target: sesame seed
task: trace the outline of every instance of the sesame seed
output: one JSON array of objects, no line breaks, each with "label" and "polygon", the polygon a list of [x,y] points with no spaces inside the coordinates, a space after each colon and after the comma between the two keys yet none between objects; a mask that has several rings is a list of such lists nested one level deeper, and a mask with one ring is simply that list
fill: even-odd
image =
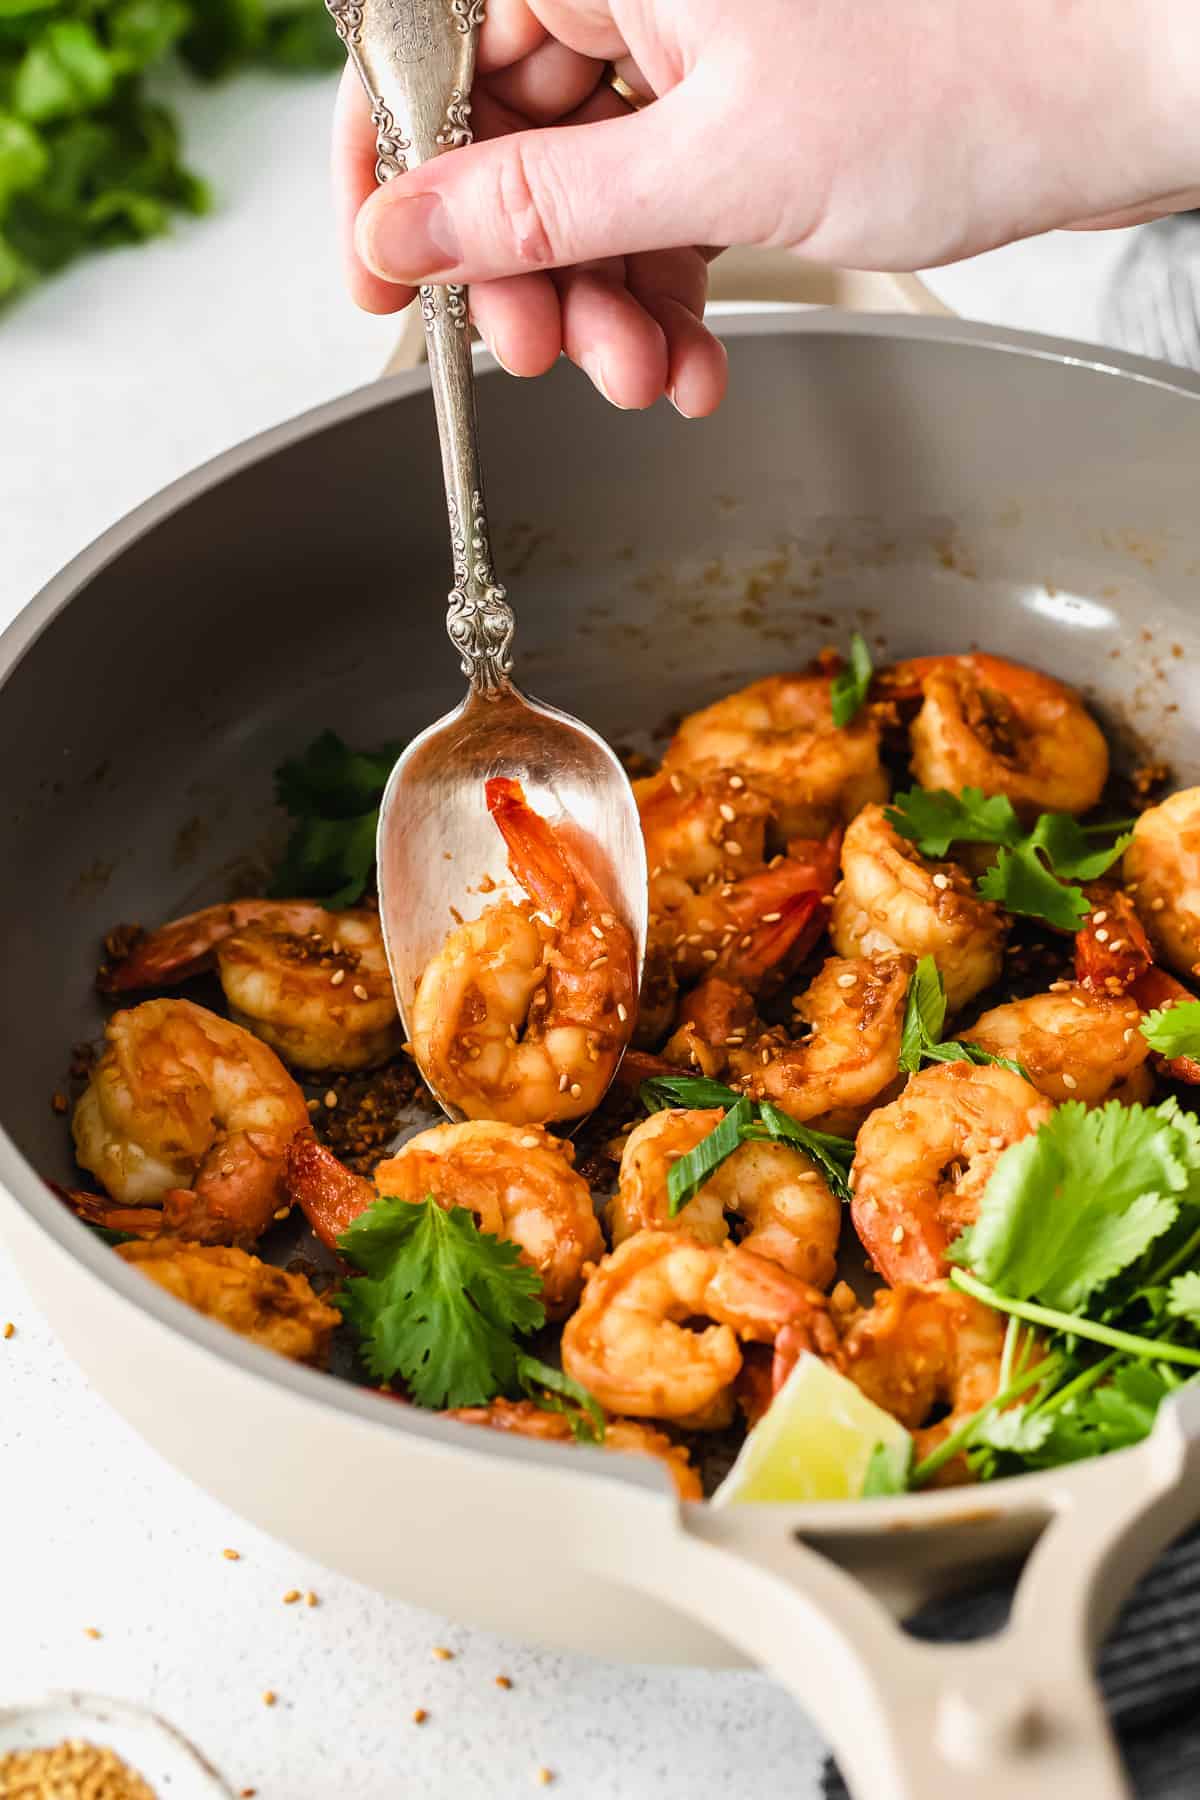
[{"label": "sesame seed", "polygon": [[1164,909],[1166,903],[1164,898],[1160,896],[1151,901],[1151,910],[1157,913]]},{"label": "sesame seed", "polygon": [[572,1083],[569,1090],[572,1098],[577,1099],[582,1096],[582,1086],[578,1083]]},{"label": "sesame seed", "polygon": [[229,1548],[225,1548],[222,1552],[223,1557],[227,1560],[232,1561],[240,1560],[241,1553],[235,1549]]},{"label": "sesame seed", "polygon": [[669,777],[669,784],[674,792],[679,795],[683,790],[683,784],[679,776],[672,772]]},{"label": "sesame seed", "polygon": [[1004,1148],[1004,1137],[998,1134],[989,1137],[988,1141],[989,1147],[993,1150],[1000,1150]]},{"label": "sesame seed", "polygon": [[1083,997],[1076,995],[1071,995],[1071,1004],[1080,1009],[1086,1009],[1086,1002]]},{"label": "sesame seed", "polygon": [[1108,917],[1108,911],[1103,909],[1095,912],[1092,916],[1092,923],[1098,926],[1104,924]]},{"label": "sesame seed", "polygon": [[943,873],[938,872],[933,877],[933,885],[941,891],[948,889],[951,885],[948,877]]},{"label": "sesame seed", "polygon": [[617,1011],[618,1019],[623,1023],[627,1021],[628,1017],[628,1013],[627,1009],[623,1003],[618,1002],[617,1007]]},{"label": "sesame seed", "polygon": [[764,1048],[760,1053],[760,1057],[761,1063],[764,1067],[769,1065],[770,1059],[770,1053],[768,1049]]},{"label": "sesame seed", "polygon": [[291,1209],[290,1205],[284,1205],[274,1211],[273,1218],[277,1222],[285,1219],[289,1216]]},{"label": "sesame seed", "polygon": [[597,924],[592,924],[590,928],[592,935],[598,940],[603,941],[604,933],[602,929]]},{"label": "sesame seed", "polygon": [[1074,1091],[1077,1087],[1077,1081],[1075,1077],[1069,1073],[1065,1072],[1061,1075],[1063,1084],[1069,1091]]},{"label": "sesame seed", "polygon": [[432,1653],[435,1659],[442,1661],[446,1661],[453,1660],[454,1652],[446,1646],[435,1646]]},{"label": "sesame seed", "polygon": [[780,911],[774,911],[763,914],[762,918],[764,923],[772,923],[777,922],[781,919],[782,915]]},{"label": "sesame seed", "polygon": [[422,1707],[417,1707],[412,1714],[412,1722],[418,1726],[423,1724],[428,1719],[428,1713],[426,1709]]},{"label": "sesame seed", "polygon": [[546,1786],[552,1784],[555,1778],[553,1772],[548,1767],[542,1766],[536,1770],[535,1780],[541,1785]]},{"label": "sesame seed", "polygon": [[288,1605],[296,1604],[301,1598],[301,1594],[300,1590],[294,1588],[287,1591],[283,1596],[283,1604]]},{"label": "sesame seed", "polygon": [[355,984],[352,991],[355,998],[361,1002],[365,1002],[368,998],[368,991],[365,986],[359,984]]},{"label": "sesame seed", "polygon": [[616,923],[615,917],[610,913],[604,912],[600,914],[600,922],[604,927],[612,929]]},{"label": "sesame seed", "polygon": [[1101,928],[1096,931],[1095,935],[1097,942],[1102,944],[1108,942],[1109,934],[1106,929]]},{"label": "sesame seed", "polygon": [[726,838],[722,847],[726,853],[733,857],[739,857],[742,853],[742,847],[740,843],[730,838]]},{"label": "sesame seed", "polygon": [[506,1675],[502,1674],[494,1677],[494,1683],[497,1687],[507,1691],[512,1689],[513,1684],[511,1678]]},{"label": "sesame seed", "polygon": [[305,1592],[305,1604],[309,1607],[316,1607],[319,1603],[318,1597],[312,1590]]},{"label": "sesame seed", "polygon": [[539,1143],[539,1139],[534,1135],[525,1135],[519,1141],[520,1148],[531,1149],[537,1147]]},{"label": "sesame seed", "polygon": [[1115,953],[1119,953],[1127,948],[1125,941],[1121,939],[1117,939],[1112,942],[1110,948]]},{"label": "sesame seed", "polygon": [[261,1698],[264,1705],[268,1707],[272,1707],[276,1704],[277,1696],[274,1690],[268,1689],[263,1691]]},{"label": "sesame seed", "polygon": [[91,1640],[99,1640],[102,1634],[97,1628],[91,1626],[83,1628],[83,1635]]},{"label": "sesame seed", "polygon": [[588,972],[593,972],[602,967],[607,965],[609,958],[603,954],[593,959],[588,965]]},{"label": "sesame seed", "polygon": [[1128,1027],[1123,1032],[1123,1041],[1128,1044],[1132,1039],[1134,1035],[1134,1027]]},{"label": "sesame seed", "polygon": [[560,1093],[566,1091],[569,1085],[569,1079],[565,1072],[560,1075],[558,1082],[558,1090]]},{"label": "sesame seed", "polygon": [[897,1225],[893,1230],[891,1234],[891,1239],[894,1244],[899,1244],[903,1242],[905,1234],[903,1226]]},{"label": "sesame seed", "polygon": [[850,988],[856,985],[857,977],[853,972],[847,972],[840,975],[836,978],[836,984],[839,988],[846,989]]},{"label": "sesame seed", "polygon": [[711,948],[705,948],[701,953],[701,960],[708,962],[715,962],[718,957],[717,951]]},{"label": "sesame seed", "polygon": [[343,969],[337,969],[332,974],[330,980],[330,986],[337,987],[343,984],[346,978],[346,971]]},{"label": "sesame seed", "polygon": [[11,1321],[7,1321],[3,1328],[3,1338],[7,1340],[11,1339],[15,1333],[15,1324]]},{"label": "sesame seed", "polygon": [[751,934],[747,933],[741,939],[739,943],[739,948],[745,949],[750,947],[753,940]]},{"label": "sesame seed", "polygon": [[328,1089],[323,1097],[323,1104],[328,1109],[335,1109],[338,1103],[338,1098],[337,1093],[332,1089]]},{"label": "sesame seed", "polygon": [[735,791],[744,788],[745,784],[744,780],[739,774],[732,774],[729,778],[729,787]]}]

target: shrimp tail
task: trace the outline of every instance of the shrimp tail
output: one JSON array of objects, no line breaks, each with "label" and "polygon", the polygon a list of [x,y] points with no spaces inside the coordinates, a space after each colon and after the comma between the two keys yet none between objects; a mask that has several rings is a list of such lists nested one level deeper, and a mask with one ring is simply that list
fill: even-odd
[{"label": "shrimp tail", "polygon": [[578,886],[575,870],[549,823],[529,806],[520,783],[509,778],[495,777],[486,781],[485,788],[488,809],[508,848],[510,869],[523,888],[543,910],[568,918],[574,907]]},{"label": "shrimp tail", "polygon": [[302,1131],[292,1140],[287,1153],[284,1182],[288,1194],[299,1205],[315,1234],[326,1247],[337,1251],[339,1236],[379,1198],[372,1183],[348,1170],[309,1132]]},{"label": "shrimp tail", "polygon": [[1124,890],[1092,887],[1087,891],[1092,910],[1075,940],[1075,973],[1080,985],[1098,993],[1117,994],[1135,986],[1153,965],[1154,955],[1147,935],[1138,917],[1132,900]]},{"label": "shrimp tail", "polygon": [[[1183,1002],[1195,1000],[1196,996],[1170,974],[1157,967],[1150,967],[1134,981],[1129,991],[1144,1013]],[[1169,1059],[1155,1053],[1153,1059],[1160,1071],[1168,1078],[1187,1085],[1200,1085],[1200,1060],[1185,1055]]]},{"label": "shrimp tail", "polygon": [[810,891],[794,895],[782,903],[775,918],[754,928],[749,934],[751,942],[739,950],[736,956],[719,964],[722,973],[756,981],[772,970],[782,978],[815,944],[824,930],[829,910],[829,902],[821,892]]},{"label": "shrimp tail", "polygon": [[252,919],[267,903],[250,901],[211,906],[173,921],[154,931],[142,932],[112,954],[112,960],[100,971],[96,983],[101,992],[115,994],[180,984],[211,967],[218,944]]},{"label": "shrimp tail", "polygon": [[83,1223],[145,1239],[155,1238],[163,1234],[163,1209],[156,1207],[125,1207],[105,1196],[48,1181],[47,1185]]}]

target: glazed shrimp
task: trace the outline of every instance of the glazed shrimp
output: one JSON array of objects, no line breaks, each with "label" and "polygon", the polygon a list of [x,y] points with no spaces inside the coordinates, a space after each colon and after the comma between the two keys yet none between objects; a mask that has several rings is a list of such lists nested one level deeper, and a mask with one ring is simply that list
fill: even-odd
[{"label": "glazed shrimp", "polygon": [[239,1249],[160,1240],[119,1244],[116,1254],[171,1295],[244,1337],[289,1359],[322,1367],[326,1364],[333,1332],[341,1323],[340,1313],[320,1300],[305,1277],[271,1266]]},{"label": "glazed shrimp", "polygon": [[[665,1419],[704,1428],[727,1423],[732,1414],[732,1388],[743,1362],[739,1341],[772,1343],[785,1324],[805,1320],[819,1337],[833,1336],[822,1294],[775,1264],[738,1246],[705,1244],[678,1232],[641,1231],[621,1244],[590,1276],[578,1309],[567,1322],[562,1337],[563,1368],[607,1410],[636,1417]],[[685,1321],[711,1320],[703,1330],[685,1329]]]},{"label": "glazed shrimp", "polygon": [[666,1047],[666,1059],[680,1067],[692,1066],[711,1078],[728,1079],[755,1099],[769,1099],[802,1123],[816,1123],[826,1129],[855,1129],[865,1109],[876,1102],[897,1079],[903,1022],[914,958],[900,954],[877,954],[863,957],[827,959],[808,990],[793,1002],[797,1027],[808,1027],[808,1034],[798,1039],[781,1027],[766,1027],[745,991],[718,978],[702,984],[684,1001],[679,1028]]},{"label": "glazed shrimp", "polygon": [[72,1202],[90,1221],[142,1236],[166,1235],[208,1244],[252,1245],[289,1203],[283,1180],[287,1149],[296,1132],[309,1127],[305,1098],[272,1050],[241,1027],[183,999],[157,999],[113,1015],[106,1028],[107,1044],[75,1109],[72,1126],[78,1163],[98,1178],[110,1199],[72,1195]]},{"label": "glazed shrimp", "polygon": [[1004,794],[1027,818],[1042,811],[1085,812],[1099,800],[1108,776],[1109,758],[1105,739],[1075,690],[1049,676],[995,656],[973,653],[915,658],[894,667],[881,684],[885,692],[901,694],[908,688],[920,693],[923,701],[910,730],[913,772],[922,787],[958,790],[965,785],[979,786],[986,794]]},{"label": "glazed shrimp", "polygon": [[[700,1500],[703,1495],[699,1474],[691,1465],[686,1448],[673,1442],[663,1433],[639,1421],[612,1419],[606,1422],[602,1449],[620,1454],[636,1454],[651,1457],[665,1466],[681,1500]],[[466,1423],[544,1440],[570,1443],[574,1441],[569,1420],[562,1413],[545,1411],[530,1400],[516,1401],[497,1399],[484,1406],[453,1409],[443,1415]]]},{"label": "glazed shrimp", "polygon": [[864,1247],[883,1279],[893,1286],[909,1282],[924,1286],[947,1274],[946,1249],[976,1217],[980,1198],[1001,1153],[1051,1117],[1052,1105],[1019,1075],[999,1067],[955,1063],[932,1066],[911,1077],[899,1099],[871,1113],[859,1132],[850,1182],[853,1191],[852,1220]]},{"label": "glazed shrimp", "polygon": [[336,1250],[338,1237],[381,1195],[418,1203],[432,1196],[442,1207],[460,1206],[472,1211],[481,1230],[516,1243],[524,1260],[541,1277],[544,1302],[551,1316],[560,1316],[572,1305],[582,1286],[583,1268],[603,1254],[604,1244],[588,1186],[575,1171],[573,1145],[534,1126],[518,1127],[492,1121],[469,1121],[432,1127],[409,1140],[395,1156],[379,1164],[371,1182],[344,1169],[331,1154],[306,1134],[293,1143],[287,1162],[287,1186],[321,1240]]},{"label": "glazed shrimp", "polygon": [[991,1009],[959,1036],[985,1050],[1021,1063],[1036,1091],[1056,1102],[1075,1099],[1093,1107],[1116,1095],[1127,1103],[1148,1098],[1151,1084],[1146,1063],[1150,1048],[1138,1029],[1142,1010],[1133,1000],[1093,992],[1077,984],[1060,982],[1049,992]]},{"label": "glazed shrimp", "polygon": [[618,1192],[606,1208],[606,1221],[615,1248],[641,1230],[682,1231],[701,1243],[722,1244],[731,1235],[726,1215],[735,1214],[745,1228],[740,1238],[742,1247],[778,1263],[792,1274],[822,1289],[834,1279],[842,1207],[811,1159],[796,1147],[776,1142],[745,1142],[722,1164],[687,1205],[673,1219],[670,1214],[667,1181],[671,1165],[708,1136],[724,1115],[719,1109],[661,1111],[641,1122],[628,1137],[622,1156]]},{"label": "glazed shrimp", "polygon": [[[1004,1316],[942,1282],[924,1286],[904,1285],[876,1292],[872,1306],[840,1315],[842,1339],[830,1360],[870,1398],[913,1433],[916,1461],[923,1459],[968,1418],[994,1399],[999,1388],[1006,1324]],[[780,1335],[772,1382],[776,1389],[785,1381],[801,1349],[809,1347],[803,1332],[792,1329]],[[964,1456],[960,1456],[940,1470],[934,1484],[946,1485],[971,1479]],[[944,1414],[934,1425],[927,1422],[936,1409]]]},{"label": "glazed shrimp", "polygon": [[822,836],[838,823],[848,821],[866,803],[887,798],[888,782],[879,760],[879,729],[870,712],[863,710],[846,728],[833,725],[830,676],[812,673],[770,676],[721,699],[683,720],[663,760],[667,770],[700,772],[715,769],[736,771],[772,802],[782,838]]},{"label": "glazed shrimp", "polygon": [[131,951],[102,974],[100,985],[111,994],[174,985],[214,965],[234,1020],[271,1045],[292,1066],[307,1070],[352,1070],[374,1066],[398,1053],[403,1041],[377,912],[364,908],[333,912],[304,901],[243,900],[205,909],[170,923],[134,942]]},{"label": "glazed shrimp", "polygon": [[1122,875],[1135,895],[1137,911],[1158,956],[1181,976],[1200,974],[1200,786],[1176,792],[1139,816],[1123,860]]},{"label": "glazed shrimp", "polygon": [[[1075,963],[1077,980],[1084,990],[1115,1000],[1127,996],[1139,1015],[1193,1000],[1197,997],[1170,973],[1155,965],[1151,942],[1139,919],[1132,896],[1121,889],[1102,888],[1097,884],[1087,889],[1092,909],[1076,937]],[[1153,1052],[1150,1061],[1172,1079],[1191,1085],[1200,1084],[1200,1061],[1187,1055],[1167,1059]]]},{"label": "glazed shrimp", "polygon": [[509,867],[530,898],[519,905],[506,901],[488,908],[474,921],[456,928],[422,974],[413,1004],[412,1034],[416,1059],[441,1096],[471,1118],[491,1118],[515,1124],[577,1118],[593,1110],[606,1090],[633,1029],[637,979],[635,947],[629,930],[610,910],[594,879],[567,842],[527,805],[517,783],[496,778],[487,783],[488,807],[509,848]]},{"label": "glazed shrimp", "polygon": [[842,880],[835,892],[830,927],[834,947],[845,957],[904,951],[917,958],[930,953],[943,976],[948,1006],[954,1012],[997,979],[1001,968],[1006,925],[998,906],[979,897],[967,872],[954,861],[929,861],[889,823],[881,806],[869,806],[848,826],[842,848]]}]

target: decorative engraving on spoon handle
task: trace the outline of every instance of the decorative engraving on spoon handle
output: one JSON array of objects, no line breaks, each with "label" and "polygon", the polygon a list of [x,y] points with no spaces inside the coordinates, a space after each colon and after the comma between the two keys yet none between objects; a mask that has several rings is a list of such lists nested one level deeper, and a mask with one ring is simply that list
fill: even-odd
[{"label": "decorative engraving on spoon handle", "polygon": [[[470,98],[479,30],[484,18],[485,0],[325,0],[336,29],[366,90],[377,135],[376,177],[382,182],[416,167],[444,151],[471,143]],[[510,670],[515,618],[492,568],[479,455],[466,287],[424,285],[419,294],[442,457],[454,569],[454,585],[449,595],[447,630],[474,692],[487,696],[504,691]]]}]

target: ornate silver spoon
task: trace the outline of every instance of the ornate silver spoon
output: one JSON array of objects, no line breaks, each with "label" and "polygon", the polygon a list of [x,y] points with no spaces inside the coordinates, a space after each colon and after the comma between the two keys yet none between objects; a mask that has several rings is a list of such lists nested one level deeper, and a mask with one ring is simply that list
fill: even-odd
[{"label": "ornate silver spoon", "polygon": [[[427,1081],[450,1118],[465,1116],[445,1074],[421,1048],[429,1034],[414,1032],[414,1001],[421,978],[457,920],[480,913],[479,893],[513,892],[504,838],[489,811],[485,788],[499,777],[517,781],[531,807],[568,841],[634,946],[634,998],[644,953],[647,918],[647,874],[639,818],[628,779],[608,744],[582,722],[524,695],[510,680],[515,617],[492,567],[479,456],[466,289],[426,285],[419,290],[442,457],[454,571],[446,625],[469,685],[463,703],[413,740],[394,768],[381,804],[377,844],[379,895],[384,938],[398,1005]],[[470,94],[485,0],[326,0],[337,29],[365,87],[377,132],[377,177],[383,181],[471,140]],[[569,1115],[570,1081],[562,1109]]]}]

